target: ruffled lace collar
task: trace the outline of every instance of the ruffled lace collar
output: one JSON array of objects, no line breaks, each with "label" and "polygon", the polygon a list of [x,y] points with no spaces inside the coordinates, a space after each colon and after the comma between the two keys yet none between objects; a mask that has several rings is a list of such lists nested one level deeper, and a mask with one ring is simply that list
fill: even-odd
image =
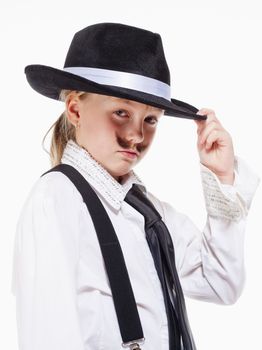
[{"label": "ruffled lace collar", "polygon": [[96,161],[88,151],[80,146],[72,140],[69,140],[64,150],[61,163],[72,165],[81,173],[94,189],[99,192],[108,203],[116,209],[120,209],[122,203],[127,193],[132,186],[133,182],[139,185],[145,194],[146,192],[146,187],[132,169],[128,174],[127,174],[122,177],[121,183],[118,182],[101,164]]}]

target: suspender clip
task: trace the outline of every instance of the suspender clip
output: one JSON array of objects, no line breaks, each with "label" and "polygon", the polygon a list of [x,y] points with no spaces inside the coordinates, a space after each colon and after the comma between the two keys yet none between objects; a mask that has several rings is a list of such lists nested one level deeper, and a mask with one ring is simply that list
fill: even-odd
[{"label": "suspender clip", "polygon": [[139,344],[143,344],[145,340],[145,338],[141,338],[141,339],[134,340],[130,342],[124,343],[122,343],[122,347],[127,348],[129,347],[130,350],[141,350],[141,349]]}]

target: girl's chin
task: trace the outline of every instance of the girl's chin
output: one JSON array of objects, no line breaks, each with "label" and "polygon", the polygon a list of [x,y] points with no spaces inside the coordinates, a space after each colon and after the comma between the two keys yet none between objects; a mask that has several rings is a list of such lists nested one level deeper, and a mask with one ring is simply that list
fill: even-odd
[{"label": "girl's chin", "polygon": [[118,180],[120,176],[122,178],[126,175],[131,171],[133,167],[129,166],[123,166],[125,167],[121,166],[123,167],[119,167],[119,169],[110,170],[108,171],[111,175],[112,176],[117,180]]}]

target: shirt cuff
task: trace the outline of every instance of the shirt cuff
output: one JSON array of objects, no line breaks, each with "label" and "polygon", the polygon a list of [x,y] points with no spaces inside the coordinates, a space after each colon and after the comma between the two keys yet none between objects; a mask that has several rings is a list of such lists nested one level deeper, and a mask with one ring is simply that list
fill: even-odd
[{"label": "shirt cuff", "polygon": [[246,217],[250,208],[253,197],[260,182],[260,178],[243,159],[238,156],[235,156],[234,161],[234,171],[235,177],[233,185],[221,183],[218,177],[208,168],[201,163],[200,162],[201,177],[205,201],[206,209],[210,216],[234,221],[238,221],[242,218]]}]

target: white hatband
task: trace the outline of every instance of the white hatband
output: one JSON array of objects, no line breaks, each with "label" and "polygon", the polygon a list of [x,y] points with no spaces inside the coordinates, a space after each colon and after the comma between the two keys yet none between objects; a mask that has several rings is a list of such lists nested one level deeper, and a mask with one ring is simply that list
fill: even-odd
[{"label": "white hatband", "polygon": [[171,97],[171,93],[169,85],[158,80],[141,75],[137,74],[111,70],[97,68],[87,67],[66,67],[62,70],[77,75],[95,82],[101,84],[116,86],[125,88],[132,89],[162,97],[170,101]]}]

